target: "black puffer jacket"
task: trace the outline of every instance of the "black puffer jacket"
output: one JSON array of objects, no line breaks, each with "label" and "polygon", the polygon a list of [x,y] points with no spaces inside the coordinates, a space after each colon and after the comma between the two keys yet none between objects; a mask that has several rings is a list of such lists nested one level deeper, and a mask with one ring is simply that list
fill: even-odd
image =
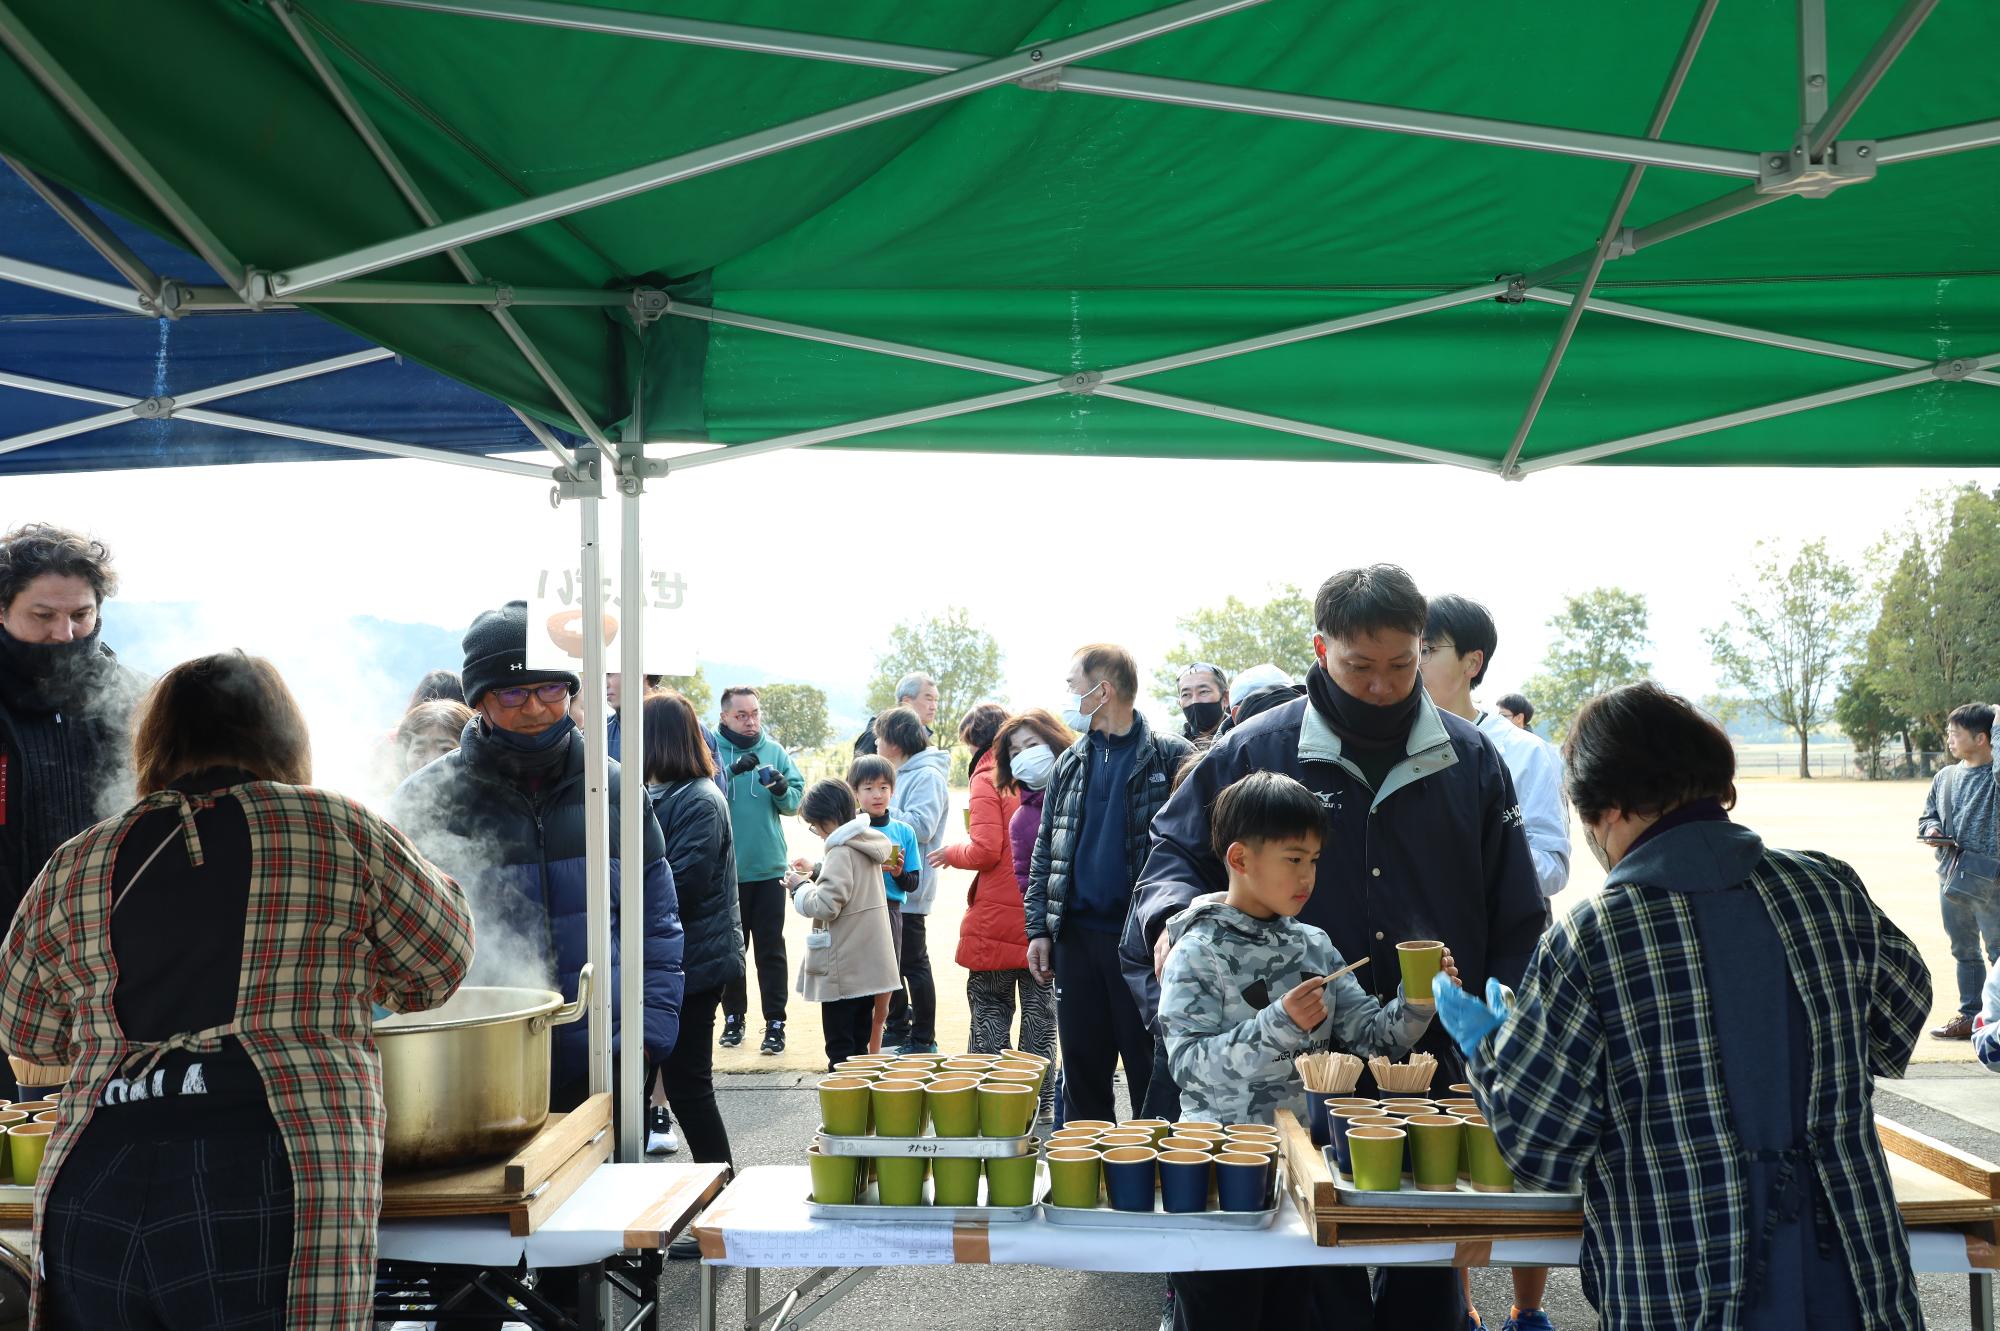
[{"label": "black puffer jacket", "polygon": [[[94,641],[61,648],[19,643],[0,628],[0,910],[8,920],[56,847],[103,818],[126,808],[133,797],[128,747],[132,712],[145,684],[141,676],[118,665],[109,649]],[[62,680],[34,677],[57,659],[65,661]]]},{"label": "black puffer jacket", "polygon": [[688,994],[717,990],[744,974],[744,942],[740,923],[733,839],[727,801],[711,779],[696,779],[663,786],[648,786],[648,795],[665,840],[667,856],[678,898],[684,936],[683,967]]}]

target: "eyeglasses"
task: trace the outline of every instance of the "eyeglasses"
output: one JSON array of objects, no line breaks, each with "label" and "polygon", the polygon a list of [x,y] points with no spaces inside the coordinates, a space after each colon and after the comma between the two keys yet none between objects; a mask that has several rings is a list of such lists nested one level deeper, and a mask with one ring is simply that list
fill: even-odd
[{"label": "eyeglasses", "polygon": [[1421,644],[1419,655],[1420,662],[1427,662],[1436,652],[1447,649],[1456,650],[1456,644],[1450,640],[1439,640],[1434,642],[1426,641]]},{"label": "eyeglasses", "polygon": [[536,700],[545,704],[552,704],[566,701],[570,695],[569,685],[563,682],[554,682],[530,687],[520,687],[490,690],[490,695],[503,709],[511,710],[523,707],[532,693]]}]

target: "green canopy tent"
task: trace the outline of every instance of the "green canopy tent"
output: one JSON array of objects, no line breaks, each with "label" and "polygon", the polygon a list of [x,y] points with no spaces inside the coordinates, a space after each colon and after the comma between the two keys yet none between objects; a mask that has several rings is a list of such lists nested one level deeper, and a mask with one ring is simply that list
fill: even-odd
[{"label": "green canopy tent", "polygon": [[[1974,465],[2000,461],[2000,172],[1986,149],[2000,143],[2000,8],[1967,0],[1740,0],[1606,6],[1571,0],[1444,0],[1421,8],[1289,0],[990,0],[974,7],[909,0],[588,5],[537,0],[1,1],[0,151],[84,197],[192,246],[219,280],[163,293],[176,311],[303,306],[589,442],[551,471],[582,504],[587,561],[595,550],[599,470],[610,468],[623,495],[625,585],[639,585],[639,493],[670,472],[798,446],[1439,462],[1515,479],[1565,464]],[[646,444],[710,445],[647,458]]]}]

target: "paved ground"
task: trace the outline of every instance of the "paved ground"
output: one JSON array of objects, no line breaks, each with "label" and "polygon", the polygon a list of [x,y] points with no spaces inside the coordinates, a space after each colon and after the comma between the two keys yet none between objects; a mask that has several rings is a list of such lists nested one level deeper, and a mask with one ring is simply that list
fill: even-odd
[{"label": "paved ground", "polygon": [[[1165,1279],[1154,1275],[1109,1276],[1019,1267],[936,1267],[883,1271],[853,1291],[819,1320],[827,1331],[879,1331],[883,1328],[921,1326],[927,1331],[973,1331],[980,1328],[1151,1331],[1160,1311]],[[1994,1161],[2000,1158],[2000,1081],[1979,1068],[1919,1066],[1908,1081],[1884,1083],[1877,1102],[1882,1113]],[[798,1163],[816,1118],[810,1078],[792,1073],[720,1078],[722,1105],[739,1166]],[[1923,1277],[1922,1293],[1928,1324],[1936,1329],[1967,1326],[1966,1282],[1960,1277]],[[1557,1271],[1551,1280],[1547,1305],[1562,1331],[1587,1331],[1597,1325],[1574,1271]],[[661,1286],[667,1309],[662,1325],[678,1330],[696,1325],[696,1279],[693,1264],[673,1264]],[[1475,1272],[1475,1299],[1495,1325],[1505,1315],[1512,1289],[1506,1272]],[[727,1273],[721,1284],[722,1325],[742,1325],[741,1274]],[[773,1303],[806,1272],[768,1272],[764,1284],[765,1300]]]}]

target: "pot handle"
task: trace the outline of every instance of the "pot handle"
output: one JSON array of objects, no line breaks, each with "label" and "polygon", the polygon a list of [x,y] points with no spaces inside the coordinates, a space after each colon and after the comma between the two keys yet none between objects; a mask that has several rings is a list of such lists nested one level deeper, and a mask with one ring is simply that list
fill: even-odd
[{"label": "pot handle", "polygon": [[587,962],[579,971],[577,996],[574,1001],[560,1006],[548,1017],[549,1025],[556,1026],[573,1023],[584,1015],[589,1003],[594,968]]}]

